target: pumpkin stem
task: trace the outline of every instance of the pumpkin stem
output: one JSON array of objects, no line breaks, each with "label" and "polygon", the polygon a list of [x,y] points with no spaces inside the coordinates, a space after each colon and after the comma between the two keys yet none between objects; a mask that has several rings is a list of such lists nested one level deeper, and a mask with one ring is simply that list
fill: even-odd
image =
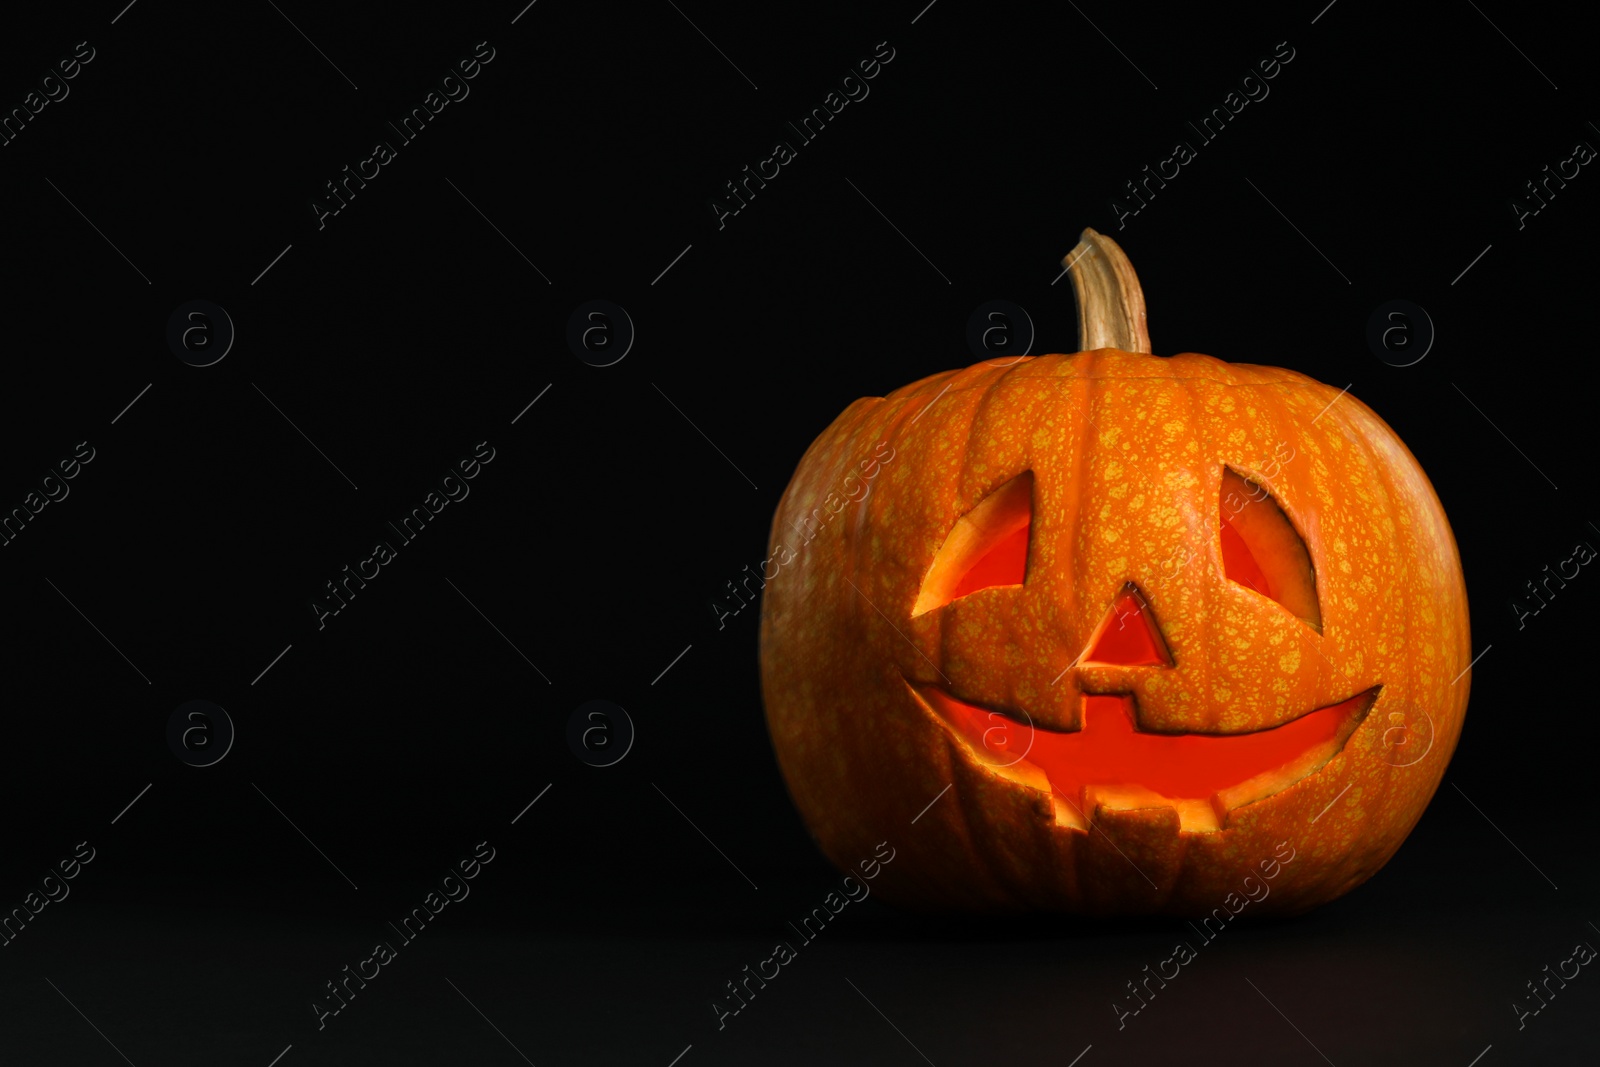
[{"label": "pumpkin stem", "polygon": [[1111,238],[1086,227],[1082,232],[1079,243],[1062,262],[1071,274],[1079,315],[1079,351],[1107,348],[1139,353],[1152,353],[1147,327],[1145,302],[1138,279],[1125,253]]}]

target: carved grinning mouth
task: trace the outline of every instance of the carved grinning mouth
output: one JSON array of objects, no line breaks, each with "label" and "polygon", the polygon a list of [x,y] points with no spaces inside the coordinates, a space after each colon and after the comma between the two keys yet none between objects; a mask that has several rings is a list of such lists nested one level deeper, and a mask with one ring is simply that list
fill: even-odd
[{"label": "carved grinning mouth", "polygon": [[1171,734],[1147,732],[1138,728],[1132,694],[1083,695],[1081,730],[1050,731],[1005,712],[960,700],[936,685],[907,683],[915,697],[961,744],[975,761],[1008,779],[1049,794],[1056,824],[1086,833],[1095,811],[1172,807],[1178,814],[1180,832],[1214,832],[1225,828],[1231,810],[1273,794],[1318,770],[1338,754],[1371,708],[1382,686],[1375,686],[1344,701],[1305,713],[1277,727],[1237,734]]}]

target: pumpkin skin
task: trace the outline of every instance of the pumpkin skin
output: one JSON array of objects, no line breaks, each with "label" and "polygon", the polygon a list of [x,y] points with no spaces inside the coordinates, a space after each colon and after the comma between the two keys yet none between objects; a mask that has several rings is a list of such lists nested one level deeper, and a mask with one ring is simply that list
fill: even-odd
[{"label": "pumpkin skin", "polygon": [[[940,373],[880,398],[858,399],[810,446],[782,498],[772,526],[771,558],[781,566],[764,588],[760,656],[766,715],[780,767],[796,806],[825,855],[848,872],[886,840],[897,850],[872,887],[887,900],[913,909],[1205,915],[1272,879],[1250,914],[1299,912],[1336,898],[1370,877],[1399,849],[1439,784],[1464,722],[1471,644],[1463,576],[1446,515],[1422,469],[1393,431],[1360,400],[1290,370],[1227,363],[1209,356],[1097,350]],[[1368,693],[1343,735],[1293,771],[1267,774],[1209,815],[1136,789],[1082,795],[1076,818],[1029,758],[1007,764],[935,710],[930,691],[1025,722],[1031,739],[1082,730],[1091,695],[1126,694],[1142,734],[1232,736],[1270,730]],[[1229,575],[1218,501],[1238,476],[1268,491],[1303,543],[1314,577],[1315,623]],[[926,606],[925,583],[959,520],[1024,472],[1032,472],[1025,577]],[[1131,582],[1170,663],[1108,666],[1084,654]]]}]

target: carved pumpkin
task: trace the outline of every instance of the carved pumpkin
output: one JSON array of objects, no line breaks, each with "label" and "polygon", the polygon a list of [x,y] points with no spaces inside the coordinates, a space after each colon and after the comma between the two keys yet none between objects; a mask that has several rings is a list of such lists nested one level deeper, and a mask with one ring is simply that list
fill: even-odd
[{"label": "carved pumpkin", "polygon": [[853,403],[808,449],[779,505],[770,542],[780,570],[764,591],[760,660],[769,728],[791,796],[826,856],[846,870],[887,840],[898,852],[873,888],[891,901],[923,909],[1209,914],[1248,895],[1253,913],[1301,911],[1339,896],[1377,872],[1402,843],[1438,786],[1464,721],[1470,650],[1464,583],[1453,536],[1429,480],[1392,430],[1360,400],[1290,370],[1226,363],[1205,354],[1151,355],[1139,283],[1115,242],[1088,230],[1068,261],[1080,309],[1080,353],[981,363]]}]

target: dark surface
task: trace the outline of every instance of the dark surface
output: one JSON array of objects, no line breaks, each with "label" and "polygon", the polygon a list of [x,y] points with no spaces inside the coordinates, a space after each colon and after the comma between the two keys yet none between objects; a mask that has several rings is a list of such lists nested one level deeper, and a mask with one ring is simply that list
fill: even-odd
[{"label": "dark surface", "polygon": [[[1591,1063],[1599,980],[1585,971],[1520,1030],[1513,1003],[1595,929],[1593,608],[1600,584],[1586,569],[1521,629],[1507,602],[1595,530],[1591,384],[1596,188],[1588,166],[1520,230],[1509,202],[1583,137],[1599,145],[1588,37],[1562,8],[1443,6],[1425,13],[1343,0],[1327,10],[936,5],[921,7],[534,4],[462,4],[329,15],[300,4],[113,3],[6,15],[0,105],[20,106],[35,78],[87,39],[96,58],[0,152],[8,258],[0,506],[18,506],[47,469],[86,439],[96,456],[0,555],[8,700],[0,884],[8,909],[84,840],[96,857],[0,954],[0,1063],[118,1064],[319,1063],[642,1064],[824,1064],[1473,1063]],[[968,362],[966,317],[991,298],[1026,307],[1043,353],[1075,348],[1075,311],[1058,263],[1087,225],[1114,235],[1140,271],[1156,349],[1292,367],[1360,396],[1396,429],[1429,472],[1456,529],[1473,607],[1473,701],[1455,762],[1413,837],[1373,882],[1310,916],[1229,928],[1120,1031],[1113,1001],[1192,932],[1183,924],[931,919],[854,903],[722,1031],[708,1004],[838,883],[788,804],[760,715],[754,608],[718,626],[709,602],[763,552],[776,500],[805,447],[848,402]],[[324,1030],[308,1005],[481,840],[495,861]],[[320,631],[310,602],[482,440],[496,456],[429,528]],[[721,231],[707,202],[883,40],[896,58]],[[1110,200],[1284,39],[1295,60],[1124,229]],[[309,202],[482,39],[496,58],[321,231]],[[1392,298],[1426,307],[1439,339],[1419,365],[1387,366],[1365,344],[1368,314]],[[624,361],[597,369],[567,349],[568,314],[593,298],[626,307],[639,336]],[[186,767],[166,746],[168,715],[192,698],[225,707],[238,735],[221,763]],[[166,345],[168,315],[193,298],[225,307],[238,337],[221,363],[188,367]],[[567,745],[568,716],[593,698],[622,705],[638,733],[621,763],[586,767]]]}]

